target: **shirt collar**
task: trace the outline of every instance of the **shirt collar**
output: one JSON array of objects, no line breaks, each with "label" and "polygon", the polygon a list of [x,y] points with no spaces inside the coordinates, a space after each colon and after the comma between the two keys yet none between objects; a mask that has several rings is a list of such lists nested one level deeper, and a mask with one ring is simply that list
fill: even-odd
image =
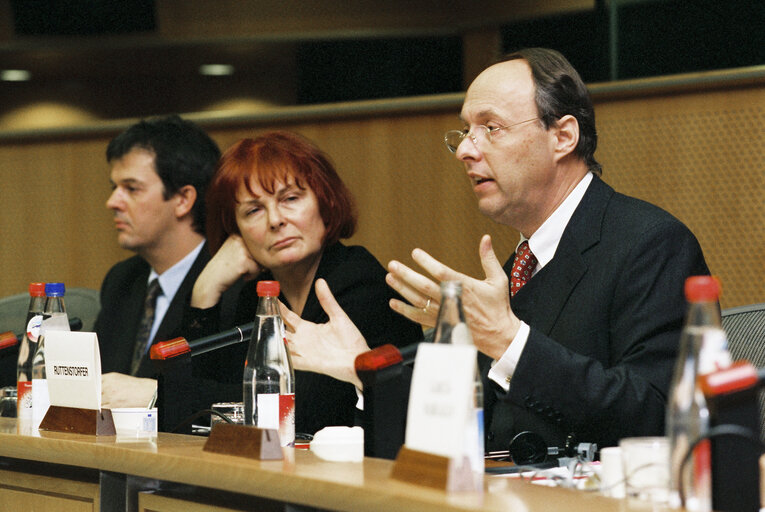
[{"label": "shirt collar", "polygon": [[[565,199],[528,240],[531,251],[538,259],[536,270],[540,269],[550,262],[554,256],[564,231],[570,219],[583,197],[593,178],[593,174],[588,172]],[[522,234],[518,246],[525,238]]]},{"label": "shirt collar", "polygon": [[174,297],[178,289],[181,285],[187,274],[200,252],[205,242],[203,240],[199,245],[178,262],[160,275],[152,268],[148,280],[149,284],[154,279],[158,277],[163,296],[170,298]]}]

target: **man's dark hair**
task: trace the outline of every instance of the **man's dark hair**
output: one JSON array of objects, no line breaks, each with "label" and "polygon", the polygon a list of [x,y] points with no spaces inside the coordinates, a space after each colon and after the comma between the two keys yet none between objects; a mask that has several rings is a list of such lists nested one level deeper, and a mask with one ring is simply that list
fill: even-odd
[{"label": "man's dark hair", "polygon": [[601,166],[594,158],[597,142],[594,111],[589,93],[579,74],[562,54],[552,49],[540,48],[527,48],[509,54],[503,57],[500,62],[522,59],[529,64],[535,85],[535,100],[539,116],[546,128],[552,126],[557,120],[566,115],[573,115],[579,124],[580,136],[574,153],[584,160],[590,170],[597,175],[603,174]]},{"label": "man's dark hair", "polygon": [[194,231],[205,234],[205,198],[208,185],[216,169],[220,155],[220,151],[216,143],[197,125],[176,115],[165,117],[145,120],[133,125],[113,139],[107,147],[106,156],[108,162],[121,158],[137,147],[154,154],[156,171],[163,183],[164,189],[163,196],[167,201],[184,186],[191,185],[196,189],[197,197],[192,209]]}]

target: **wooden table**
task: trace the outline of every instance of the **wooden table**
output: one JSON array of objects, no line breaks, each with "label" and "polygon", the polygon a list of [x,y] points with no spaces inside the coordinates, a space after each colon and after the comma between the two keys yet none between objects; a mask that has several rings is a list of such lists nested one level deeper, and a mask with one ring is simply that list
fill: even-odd
[{"label": "wooden table", "polygon": [[[325,462],[306,450],[289,450],[287,459],[279,461],[261,461],[209,453],[202,450],[206,438],[162,433],[153,441],[126,442],[114,436],[99,437],[55,432],[20,432],[15,419],[0,418],[0,508],[10,510],[125,510],[124,499],[128,501],[128,510],[196,512],[218,510],[282,510],[285,503],[344,511],[514,511],[528,512],[564,510],[572,512],[652,510],[647,504],[603,497],[599,494],[560,488],[548,488],[513,479],[486,475],[484,493],[464,493],[454,494],[389,479],[393,461],[369,458],[359,463]],[[29,505],[35,492],[44,492],[36,508]],[[159,489],[153,493],[144,489]]]}]

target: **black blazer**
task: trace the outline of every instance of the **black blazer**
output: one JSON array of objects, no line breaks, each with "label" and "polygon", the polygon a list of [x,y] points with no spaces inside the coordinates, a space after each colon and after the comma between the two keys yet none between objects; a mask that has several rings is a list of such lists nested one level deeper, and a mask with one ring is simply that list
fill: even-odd
[{"label": "black blazer", "polygon": [[[600,446],[614,445],[625,436],[664,435],[665,407],[686,308],[684,282],[687,276],[709,274],[700,246],[692,233],[679,221],[658,207],[617,193],[596,176],[567,225],[553,259],[532,278],[511,300],[512,311],[532,328],[507,393],[486,379],[487,449],[506,449],[514,435],[527,429],[542,435],[548,446],[562,446],[567,434],[574,433],[579,442],[596,442]],[[514,260],[512,256],[504,266],[508,276]],[[489,360],[484,357],[480,359],[486,376]]]},{"label": "black blazer", "polygon": [[[107,274],[101,288],[101,310],[96,320],[94,329],[98,336],[102,367],[102,373],[113,372],[129,374],[130,370],[137,331],[143,315],[143,307],[150,267],[144,259],[138,256],[134,256],[113,266]],[[210,258],[209,251],[205,243],[173,299],[156,333],[153,343],[170,340],[183,334],[182,324],[184,312],[188,306],[194,283]],[[140,367],[137,376],[142,377],[152,377],[155,372],[147,353]]]},{"label": "black blazer", "polygon": [[[324,278],[339,304],[364,336],[370,347],[391,343],[398,346],[408,345],[422,339],[422,328],[389,308],[388,299],[399,296],[384,282],[386,271],[370,252],[359,246],[345,246],[339,242],[325,248],[314,280]],[[355,422],[357,396],[353,385],[322,374],[296,370],[296,432],[312,434],[326,426],[352,426]],[[217,307],[204,310],[190,309],[187,324],[192,331],[186,333],[191,339],[254,321],[257,304],[256,281],[245,283],[240,293],[235,322],[231,325],[219,320]],[[233,384],[232,393],[227,400],[242,401],[242,377],[248,342],[224,348],[214,353],[220,359],[200,370],[208,372],[204,377],[220,382],[226,379]],[[317,323],[325,323],[329,319],[319,303],[313,285],[300,318]],[[267,273],[260,276],[259,280],[274,279]],[[289,306],[282,294],[279,299]]]}]

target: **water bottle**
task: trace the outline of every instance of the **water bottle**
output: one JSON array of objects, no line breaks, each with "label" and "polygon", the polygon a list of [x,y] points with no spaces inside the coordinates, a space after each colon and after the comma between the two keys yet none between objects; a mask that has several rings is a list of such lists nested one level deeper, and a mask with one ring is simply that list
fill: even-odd
[{"label": "water bottle", "polygon": [[[727,338],[721,326],[719,302],[720,288],[718,279],[710,276],[692,276],[685,281],[685,293],[688,304],[687,318],[681,334],[679,354],[675,368],[667,408],[667,435],[670,441],[671,501],[674,506],[683,506],[689,510],[705,512],[711,510],[711,448],[708,440],[703,441],[695,447],[689,459],[683,464],[684,459],[692,443],[706,434],[709,428],[709,412],[704,395],[698,384],[698,377],[730,366],[731,357],[727,347]],[[680,493],[682,487],[685,503],[681,503]]]},{"label": "water bottle", "polygon": [[293,446],[295,439],[295,395],[294,372],[286,344],[285,329],[278,307],[279,283],[275,281],[261,281],[256,285],[259,299],[256,315],[255,327],[251,338],[245,363],[243,383],[244,397],[244,414],[245,424],[264,429],[278,429],[281,446]]},{"label": "water bottle", "polygon": [[50,403],[45,364],[45,338],[47,332],[56,330],[65,331],[70,331],[68,319],[65,308],[64,300],[65,288],[64,283],[46,283],[45,288],[46,298],[38,343],[32,363],[32,391],[33,427],[37,428],[48,410]]},{"label": "water bottle", "polygon": [[[473,345],[473,340],[466,322],[461,300],[462,286],[460,281],[445,281],[440,283],[441,300],[435,328],[434,343],[450,343],[456,345]],[[467,417],[466,433],[463,453],[468,458],[474,477],[474,482],[477,489],[482,489],[484,469],[484,429],[483,406],[483,388],[480,373],[476,362],[474,372],[473,385],[474,389],[472,403],[469,404],[470,411]]]},{"label": "water bottle", "polygon": [[24,332],[19,350],[17,365],[17,417],[23,420],[32,419],[32,365],[38,342],[45,303],[45,283],[34,282],[29,284],[29,291],[30,299]]}]

